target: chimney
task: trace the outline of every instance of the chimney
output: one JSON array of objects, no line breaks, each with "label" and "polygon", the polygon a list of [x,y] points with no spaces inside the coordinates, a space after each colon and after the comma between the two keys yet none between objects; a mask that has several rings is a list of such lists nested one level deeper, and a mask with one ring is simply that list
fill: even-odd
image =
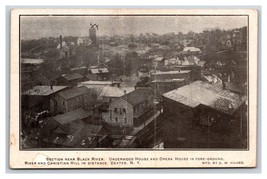
[{"label": "chimney", "polygon": [[62,36],[60,34],[60,49],[62,49]]},{"label": "chimney", "polygon": [[222,80],[222,88],[224,91],[226,87],[225,84],[224,80]]},{"label": "chimney", "polygon": [[128,93],[126,92],[128,91],[124,90],[124,94]]}]

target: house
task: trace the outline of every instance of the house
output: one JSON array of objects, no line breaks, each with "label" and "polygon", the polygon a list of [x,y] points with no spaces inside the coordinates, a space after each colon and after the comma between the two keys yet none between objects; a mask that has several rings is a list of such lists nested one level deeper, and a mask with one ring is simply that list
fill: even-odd
[{"label": "house", "polygon": [[225,89],[225,85],[219,83],[215,84],[210,84],[206,82],[196,81],[190,84],[166,93],[162,95],[163,97],[163,108],[164,120],[163,124],[164,142],[165,148],[180,147],[187,148],[209,148],[242,147],[245,141],[242,141],[242,136],[244,137],[246,129],[244,129],[247,120],[245,115],[246,111],[245,100],[246,102],[246,96],[235,93]]},{"label": "house", "polygon": [[152,113],[151,98],[144,98],[144,93],[140,91],[136,90],[133,91],[133,92],[126,94],[118,99],[110,103],[109,103],[107,112],[103,112],[102,115],[103,120],[107,123],[114,126],[131,127],[135,127],[139,126],[147,120],[148,118]]},{"label": "house", "polygon": [[110,72],[109,71],[106,65],[104,64],[100,64],[97,66],[91,66],[88,70],[89,74],[85,76],[90,80],[95,81],[105,81],[109,79]]},{"label": "house", "polygon": [[185,52],[198,53],[202,52],[201,51],[199,48],[193,47],[186,47],[182,50]]},{"label": "house", "polygon": [[182,62],[181,61],[179,58],[180,57],[172,57],[174,58],[169,58],[165,60],[165,65],[164,63],[165,66],[172,65],[181,65]]},{"label": "house", "polygon": [[103,126],[87,124],[82,121],[90,116],[90,112],[80,108],[70,112],[63,114],[58,115],[52,118],[46,120],[41,127],[42,139],[44,147],[50,148],[53,147],[81,148],[96,147],[98,146],[98,141],[102,136],[101,131]]},{"label": "house", "polygon": [[55,98],[56,104],[56,111],[59,113],[64,113],[68,112],[81,108],[88,110],[90,110],[94,104],[96,100],[97,97],[93,90],[89,90],[89,89],[83,86],[79,87],[74,87],[72,88],[58,93]]},{"label": "house", "polygon": [[57,83],[57,85],[75,86],[77,86],[77,84],[83,80],[83,76],[78,73],[73,73],[75,74],[66,74],[61,76],[56,79]]},{"label": "house", "polygon": [[79,46],[84,44],[84,38],[80,37],[78,37],[77,40],[77,45]]},{"label": "house", "polygon": [[165,62],[165,58],[161,56],[157,57],[152,61],[152,63],[154,68],[160,68],[164,66]]},{"label": "house", "polygon": [[30,109],[33,111],[43,111],[47,110],[51,113],[54,113],[56,109],[55,108],[55,98],[57,94],[64,91],[68,89],[68,87],[66,86],[35,86],[35,87],[26,91],[22,93],[22,108],[28,110],[26,109]]}]

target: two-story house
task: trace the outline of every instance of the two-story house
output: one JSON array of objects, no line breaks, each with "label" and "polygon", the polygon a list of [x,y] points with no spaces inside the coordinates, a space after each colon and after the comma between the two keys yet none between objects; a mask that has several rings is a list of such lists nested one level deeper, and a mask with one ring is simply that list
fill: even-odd
[{"label": "two-story house", "polygon": [[152,98],[144,98],[140,90],[136,90],[132,92],[127,94],[126,94],[118,99],[110,103],[108,107],[108,111],[103,113],[102,112],[102,117],[105,122],[111,125],[117,126],[132,127],[136,127],[142,124],[148,118],[151,113],[152,105]]}]

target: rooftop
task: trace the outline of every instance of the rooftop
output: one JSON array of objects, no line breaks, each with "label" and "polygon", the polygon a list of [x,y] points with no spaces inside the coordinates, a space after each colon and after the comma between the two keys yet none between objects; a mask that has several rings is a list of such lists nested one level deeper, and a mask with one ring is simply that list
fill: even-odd
[{"label": "rooftop", "polygon": [[155,71],[157,72],[150,74],[153,75],[168,74],[184,74],[189,73],[192,71],[190,70],[182,70],[178,71]]},{"label": "rooftop", "polygon": [[51,86],[53,87],[49,86],[36,86],[33,88],[28,90],[21,94],[24,95],[33,95],[44,96],[48,96],[52,94],[60,91],[67,88],[67,86]]},{"label": "rooftop", "polygon": [[213,85],[205,82],[199,81],[195,81],[195,82],[172,91],[163,94],[164,97],[168,98],[183,104],[192,108],[194,108],[201,104],[217,110],[223,112],[223,113],[232,114],[246,101],[246,97],[237,94],[229,91],[227,90],[223,90],[222,88],[222,84],[218,83]]},{"label": "rooftop", "polygon": [[179,79],[173,79],[159,80],[154,80],[150,82],[154,83],[158,83],[159,81],[159,83],[170,82],[182,82],[186,80],[183,78]]},{"label": "rooftop", "polygon": [[139,94],[137,90],[136,90],[132,91],[133,92],[127,94],[123,96],[122,97],[123,101],[124,100],[133,106],[137,106],[135,105],[142,103],[144,100],[144,98]]},{"label": "rooftop", "polygon": [[60,92],[59,93],[60,96],[67,100],[81,95],[85,94],[89,92],[89,89],[84,86],[79,86],[81,87],[74,87],[70,89]]},{"label": "rooftop", "polygon": [[100,96],[111,97],[121,97],[126,94],[131,92],[134,91],[134,87],[130,88],[129,86],[128,88],[120,87],[121,88],[117,87],[106,86],[104,87],[103,88],[101,93]]},{"label": "rooftop", "polygon": [[111,85],[115,82],[109,81],[85,81],[78,84],[81,85],[85,85],[83,86],[90,85]]},{"label": "rooftop", "polygon": [[69,81],[77,79],[83,78],[83,76],[77,73],[73,73],[75,74],[71,74],[63,75],[62,77]]},{"label": "rooftop", "polygon": [[73,111],[72,111],[62,114],[58,115],[52,118],[62,125],[67,124],[74,121],[83,119],[87,117],[92,114],[90,112],[80,108],[81,109],[77,109]]},{"label": "rooftop", "polygon": [[185,51],[198,52],[202,51],[198,48],[194,47],[186,47],[182,50]]},{"label": "rooftop", "polygon": [[42,59],[35,59],[25,58],[21,58],[21,63],[24,64],[34,64],[39,65],[43,63],[45,61]]},{"label": "rooftop", "polygon": [[158,57],[153,60],[155,61],[161,61],[165,59],[164,57]]},{"label": "rooftop", "polygon": [[109,72],[107,68],[92,68],[94,69],[90,69],[91,73],[95,74],[104,73],[108,73]]}]

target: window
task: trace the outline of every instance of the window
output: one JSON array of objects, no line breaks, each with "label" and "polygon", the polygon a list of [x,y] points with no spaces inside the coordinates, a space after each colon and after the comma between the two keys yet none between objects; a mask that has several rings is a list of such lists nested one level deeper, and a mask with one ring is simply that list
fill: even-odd
[{"label": "window", "polygon": [[114,113],[117,113],[117,108],[114,108]]},{"label": "window", "polygon": [[127,118],[124,118],[124,123],[127,124]]},{"label": "window", "polygon": [[62,102],[63,106],[65,106],[65,102],[64,101]]},{"label": "window", "polygon": [[126,113],[126,108],[123,108],[123,113]]},{"label": "window", "polygon": [[118,123],[118,117],[115,117],[115,122]]}]

